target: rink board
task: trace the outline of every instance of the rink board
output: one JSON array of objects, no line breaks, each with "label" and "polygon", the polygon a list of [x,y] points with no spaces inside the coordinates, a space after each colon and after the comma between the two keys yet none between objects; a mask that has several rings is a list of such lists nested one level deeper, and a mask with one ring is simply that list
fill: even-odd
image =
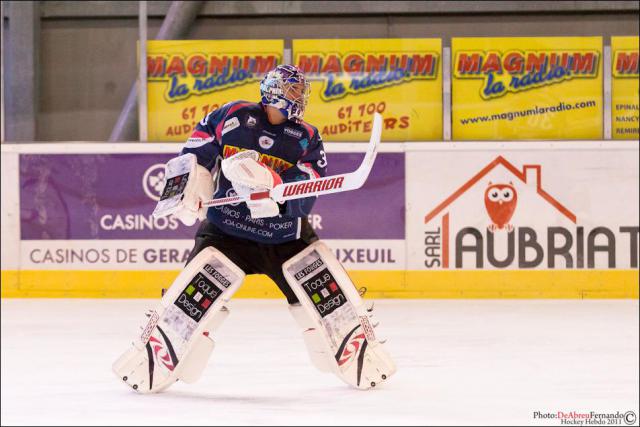
[{"label": "rink board", "polygon": [[[463,298],[494,299],[498,298],[511,299],[525,298],[578,299],[638,298],[638,271],[562,271],[558,272],[544,271],[467,271],[453,272],[389,271],[352,271],[348,273],[358,288],[363,286],[367,288],[366,298],[399,298],[403,299],[428,298],[453,299]],[[35,298],[151,298],[161,297],[161,289],[171,283],[180,271],[2,271],[2,297]],[[282,294],[274,283],[264,275],[247,276],[245,282],[236,294],[234,298],[283,298]]]},{"label": "rink board", "polygon": [[[345,266],[357,287],[366,287],[368,298],[638,298],[638,142],[592,141],[542,142],[384,143],[367,185],[358,191],[318,199],[309,221]],[[2,297],[154,298],[176,277],[190,249],[195,227],[184,227],[175,220],[149,224],[149,213],[154,207],[154,181],[164,162],[178,151],[181,144],[19,144],[2,146]],[[361,160],[364,144],[328,143],[330,174],[352,171]],[[252,298],[282,298],[278,288],[265,276],[249,276],[237,295]],[[488,199],[490,186],[515,193],[506,213],[492,206]]]}]

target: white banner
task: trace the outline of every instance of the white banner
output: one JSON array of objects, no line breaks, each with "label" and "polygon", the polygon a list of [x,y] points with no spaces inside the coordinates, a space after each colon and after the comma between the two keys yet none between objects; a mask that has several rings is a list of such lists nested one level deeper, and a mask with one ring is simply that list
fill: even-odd
[{"label": "white banner", "polygon": [[407,152],[406,162],[408,210],[407,214],[408,270],[454,269],[481,270],[629,269],[638,267],[638,145],[604,142],[510,143],[486,143],[444,144],[431,150]]},{"label": "white banner", "polygon": [[[186,239],[168,240],[76,240],[22,241],[20,256],[23,270],[179,270],[184,267],[194,242]],[[404,270],[406,263],[404,254],[405,244],[404,240],[338,240],[326,239],[325,241],[347,270]]]},{"label": "white banner", "polygon": [[[522,142],[408,143],[383,145],[368,185],[356,192],[318,200],[309,219],[312,225],[345,267],[381,297],[494,298],[637,298],[639,240],[639,153],[636,141],[530,141]],[[19,144],[2,147],[2,252],[3,296],[79,296],[90,297],[155,295],[158,280],[167,280],[165,272],[182,270],[193,244],[194,230],[169,222],[155,223],[149,215],[155,203],[152,191],[161,180],[156,169],[177,146],[162,143],[151,147],[127,144]],[[341,155],[333,158],[346,171],[361,160],[357,146],[329,145]],[[264,295],[265,289],[256,287],[252,297]],[[110,182],[102,178],[120,167]],[[111,286],[115,275],[121,287]],[[39,270],[49,271],[44,281]],[[128,292],[129,287],[147,292]]]}]

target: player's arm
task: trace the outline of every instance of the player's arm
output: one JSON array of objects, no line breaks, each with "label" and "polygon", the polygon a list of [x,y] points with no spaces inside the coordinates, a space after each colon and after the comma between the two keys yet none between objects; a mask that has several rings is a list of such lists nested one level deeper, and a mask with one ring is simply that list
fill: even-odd
[{"label": "player's arm", "polygon": [[208,170],[211,171],[215,165],[217,157],[221,154],[221,142],[220,140],[223,122],[230,108],[233,104],[229,103],[216,110],[211,112],[198,123],[191,135],[184,145],[180,153],[182,155],[190,153],[195,155],[197,159],[197,163]]},{"label": "player's arm", "polygon": [[[170,160],[167,164],[165,175],[168,178],[173,175],[172,170],[178,168],[184,173],[189,174],[179,205],[173,214],[184,224],[189,226],[194,224],[198,219],[203,220],[206,216],[207,209],[200,206],[201,200],[207,200],[212,197],[214,190],[213,178],[211,172],[221,151],[220,134],[223,122],[231,104],[227,104],[219,109],[213,111],[199,122],[181,150],[179,157]],[[167,178],[165,186],[167,191],[177,185]]]},{"label": "player's arm", "polygon": [[[327,164],[326,153],[320,135],[316,132],[308,150],[297,163],[297,164],[283,172],[281,176],[283,182],[288,182],[310,180],[326,176]],[[281,205],[281,212],[289,216],[300,217],[307,216],[311,211],[317,197],[312,197],[290,200]]]}]

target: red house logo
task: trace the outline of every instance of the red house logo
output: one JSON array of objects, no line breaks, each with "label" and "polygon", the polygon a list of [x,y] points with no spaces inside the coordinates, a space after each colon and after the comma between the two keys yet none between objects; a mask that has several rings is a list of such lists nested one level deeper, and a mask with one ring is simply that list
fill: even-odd
[{"label": "red house logo", "polygon": [[[477,212],[486,215],[487,221],[486,227],[490,233],[489,238],[493,244],[494,233],[505,232],[511,233],[515,230],[511,220],[518,207],[518,195],[517,185],[524,185],[531,189],[558,213],[573,224],[577,223],[576,215],[564,205],[548,193],[542,186],[542,167],[538,164],[526,164],[520,170],[502,156],[498,156],[426,215],[424,219],[424,224],[437,223],[436,218],[440,218],[437,237],[439,241],[440,257],[439,265],[443,268],[449,268],[450,236],[450,223],[451,217],[450,208],[464,195],[477,185],[484,185],[484,209],[479,208]],[[490,181],[487,176],[500,165],[509,172],[509,180]],[[426,237],[425,243],[430,238]],[[433,237],[435,243],[436,236]]]}]

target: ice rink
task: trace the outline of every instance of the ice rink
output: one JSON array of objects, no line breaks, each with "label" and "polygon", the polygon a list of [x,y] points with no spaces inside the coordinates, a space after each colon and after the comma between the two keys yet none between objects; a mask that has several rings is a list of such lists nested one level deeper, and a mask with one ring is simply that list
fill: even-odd
[{"label": "ice rink", "polygon": [[332,375],[316,371],[308,360],[301,335],[282,300],[235,300],[230,304],[231,314],[216,338],[217,346],[200,381],[192,385],[178,383],[159,395],[138,395],[113,375],[110,365],[129,344],[142,312],[156,300],[38,300],[2,299],[2,357],[1,404],[2,424],[67,425],[238,425],[274,425],[523,424],[560,425],[560,421],[533,419],[533,412],[638,412],[639,389],[638,330],[638,300],[377,300],[378,335],[388,337],[387,347],[398,363],[398,373],[379,388],[365,392],[351,389]]}]

